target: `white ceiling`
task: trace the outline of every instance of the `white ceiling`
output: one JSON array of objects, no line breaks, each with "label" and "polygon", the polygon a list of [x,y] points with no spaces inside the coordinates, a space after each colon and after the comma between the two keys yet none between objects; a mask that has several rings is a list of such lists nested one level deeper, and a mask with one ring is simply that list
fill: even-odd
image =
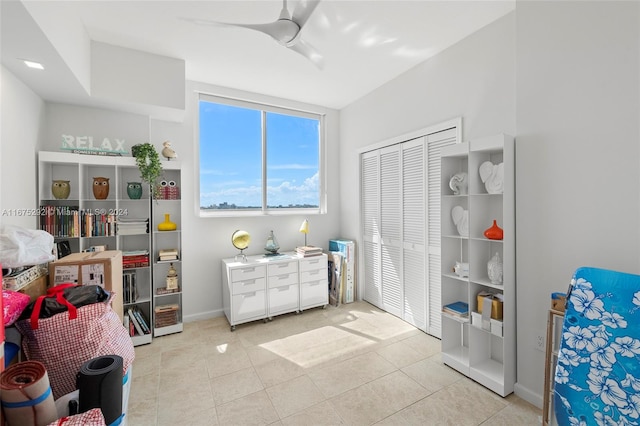
[{"label": "white ceiling", "polygon": [[[359,1],[325,0],[320,3],[302,31],[302,37],[324,55],[324,68],[320,70],[302,56],[281,46],[262,33],[237,27],[196,25],[188,19],[200,19],[232,23],[265,23],[277,20],[283,3],[279,0],[245,1],[28,1],[27,9],[19,3],[2,0],[2,63],[41,96],[49,101],[100,105],[100,100],[90,98],[74,77],[65,61],[64,52],[56,52],[49,40],[47,28],[58,28],[55,13],[46,13],[52,5],[68,19],[79,20],[91,40],[185,60],[186,79],[340,109],[514,9],[516,1]],[[28,70],[17,58],[41,60],[46,67],[45,71]],[[294,10],[298,0],[289,0],[289,11]],[[38,25],[29,15],[38,12]]]}]

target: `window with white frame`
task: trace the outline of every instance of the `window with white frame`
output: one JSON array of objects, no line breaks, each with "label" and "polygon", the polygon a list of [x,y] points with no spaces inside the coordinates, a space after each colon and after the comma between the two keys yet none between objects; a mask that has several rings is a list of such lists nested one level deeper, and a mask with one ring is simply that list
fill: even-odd
[{"label": "window with white frame", "polygon": [[322,141],[323,115],[302,111],[201,94],[199,100],[199,145],[200,211],[203,216],[221,214],[239,214],[243,212],[280,213],[308,211],[320,212],[324,210],[322,203]]}]

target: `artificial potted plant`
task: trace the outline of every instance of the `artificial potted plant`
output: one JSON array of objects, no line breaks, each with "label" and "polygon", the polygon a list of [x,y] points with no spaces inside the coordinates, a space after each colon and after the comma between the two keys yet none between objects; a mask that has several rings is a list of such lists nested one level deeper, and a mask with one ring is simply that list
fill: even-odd
[{"label": "artificial potted plant", "polygon": [[157,187],[156,180],[161,176],[163,169],[157,152],[154,146],[150,143],[146,142],[141,144],[134,145],[131,150],[132,154],[136,160],[136,164],[139,168],[141,179],[149,184],[151,189],[153,198],[157,198]]}]

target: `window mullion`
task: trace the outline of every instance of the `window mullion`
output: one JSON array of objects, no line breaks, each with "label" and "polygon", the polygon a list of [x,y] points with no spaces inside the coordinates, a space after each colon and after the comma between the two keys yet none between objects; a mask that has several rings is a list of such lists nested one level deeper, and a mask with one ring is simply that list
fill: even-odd
[{"label": "window mullion", "polygon": [[266,111],[262,110],[261,113],[262,145],[262,210],[264,213],[267,209],[267,138]]}]

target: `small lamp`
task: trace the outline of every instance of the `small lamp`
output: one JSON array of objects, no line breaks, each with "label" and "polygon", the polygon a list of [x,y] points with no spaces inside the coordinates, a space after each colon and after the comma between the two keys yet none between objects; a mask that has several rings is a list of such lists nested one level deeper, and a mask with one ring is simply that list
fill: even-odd
[{"label": "small lamp", "polygon": [[309,231],[309,224],[308,219],[305,219],[302,223],[300,227],[299,232],[303,233],[305,236],[305,241],[304,245],[306,248],[307,244],[307,235]]}]

